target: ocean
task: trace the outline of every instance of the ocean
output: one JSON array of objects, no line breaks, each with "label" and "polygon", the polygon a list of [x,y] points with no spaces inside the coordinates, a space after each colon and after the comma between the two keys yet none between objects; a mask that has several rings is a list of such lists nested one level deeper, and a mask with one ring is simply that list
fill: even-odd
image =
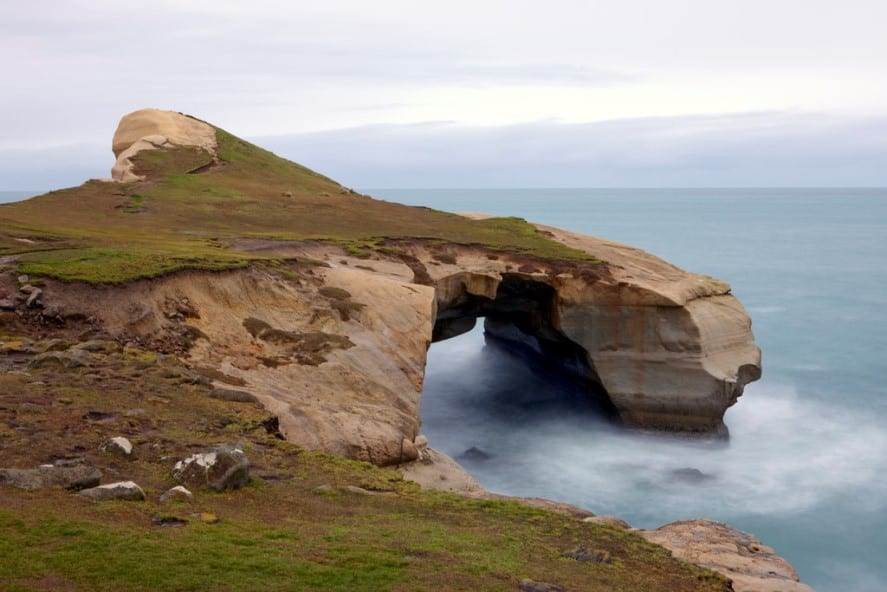
[{"label": "ocean", "polygon": [[[420,190],[366,189],[375,197],[455,212],[478,211],[519,217],[638,246],[683,268],[727,280],[752,317],[756,339],[763,351],[764,373],[726,414],[730,442],[702,441],[623,430],[604,422],[580,396],[548,377],[535,374],[493,344],[485,345],[482,329],[431,346],[421,409],[424,430],[432,446],[456,458],[488,489],[505,494],[551,498],[621,517],[637,527],[650,528],[675,520],[705,517],[751,532],[791,562],[803,580],[820,592],[883,592],[887,587],[887,390],[883,376],[887,366],[887,189],[610,189]],[[482,450],[490,457],[462,456],[472,447]]]}]

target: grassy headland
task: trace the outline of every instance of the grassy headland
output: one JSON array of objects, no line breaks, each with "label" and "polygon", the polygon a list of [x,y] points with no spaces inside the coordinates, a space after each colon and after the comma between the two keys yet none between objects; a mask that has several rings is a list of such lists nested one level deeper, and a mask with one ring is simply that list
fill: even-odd
[{"label": "grassy headland", "polygon": [[146,176],[145,181],[126,183],[90,181],[78,187],[55,191],[18,203],[0,206],[0,256],[17,254],[22,273],[95,283],[120,283],[137,278],[155,276],[181,269],[220,269],[240,267],[264,256],[239,252],[228,247],[230,240],[244,238],[331,242],[356,252],[371,252],[388,240],[414,239],[476,245],[560,260],[590,260],[588,255],[552,241],[527,222],[517,218],[468,219],[452,214],[372,199],[353,192],[330,179],[217,129],[218,161],[201,149],[190,147],[140,152],[135,158],[135,172]]}]

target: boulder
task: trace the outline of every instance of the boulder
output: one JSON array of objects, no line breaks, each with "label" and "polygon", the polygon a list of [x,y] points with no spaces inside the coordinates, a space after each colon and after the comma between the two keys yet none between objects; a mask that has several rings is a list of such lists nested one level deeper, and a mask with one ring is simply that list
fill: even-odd
[{"label": "boulder", "polygon": [[252,394],[248,392],[234,389],[216,388],[211,391],[209,396],[212,398],[230,402],[253,403],[258,403],[258,399]]},{"label": "boulder", "polygon": [[56,487],[72,490],[78,490],[95,486],[100,482],[102,474],[97,468],[83,465],[79,466],[65,466],[43,465],[34,469],[18,469],[10,468],[0,469],[0,484],[6,484],[23,489],[32,490]]},{"label": "boulder", "polygon": [[752,535],[714,521],[698,519],[671,523],[654,530],[638,531],[645,539],[669,549],[676,558],[719,572],[732,580],[734,592],[814,592],[810,587],[800,582],[798,575],[789,563]]},{"label": "boulder", "polygon": [[85,489],[79,492],[79,495],[98,501],[116,500],[137,501],[142,501],[147,498],[141,487],[132,481],[122,481]]},{"label": "boulder", "polygon": [[113,437],[107,440],[100,445],[100,449],[101,451],[122,456],[131,456],[133,449],[133,445],[127,438],[118,436],[119,437]]},{"label": "boulder", "polygon": [[180,485],[171,488],[162,494],[159,499],[161,503],[178,500],[183,501],[191,501],[194,497],[191,491]]},{"label": "boulder", "polygon": [[518,588],[521,592],[566,592],[563,587],[548,583],[536,581],[528,579],[524,579],[519,583]]},{"label": "boulder", "polygon": [[177,462],[173,470],[173,478],[181,484],[192,487],[206,487],[216,491],[221,491],[240,488],[247,484],[249,480],[249,470],[250,464],[244,452],[238,448],[224,444],[208,452],[195,454],[181,461]]}]

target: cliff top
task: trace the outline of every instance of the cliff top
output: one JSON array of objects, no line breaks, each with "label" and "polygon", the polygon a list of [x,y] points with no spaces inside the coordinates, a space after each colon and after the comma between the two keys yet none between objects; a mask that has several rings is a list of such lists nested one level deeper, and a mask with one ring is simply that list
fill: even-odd
[{"label": "cliff top", "polygon": [[235,268],[266,257],[232,247],[237,239],[310,240],[337,244],[355,254],[368,254],[394,240],[413,239],[477,245],[561,260],[592,261],[591,255],[556,242],[525,221],[517,218],[468,219],[457,215],[369,198],[305,167],[282,158],[197,119],[173,112],[145,109],[123,117],[112,142],[116,159],[112,180],[90,180],[77,187],[50,192],[19,203],[0,206],[0,256],[16,255],[23,273],[96,283],[118,283],[141,277],[150,277],[185,268],[208,269]]}]

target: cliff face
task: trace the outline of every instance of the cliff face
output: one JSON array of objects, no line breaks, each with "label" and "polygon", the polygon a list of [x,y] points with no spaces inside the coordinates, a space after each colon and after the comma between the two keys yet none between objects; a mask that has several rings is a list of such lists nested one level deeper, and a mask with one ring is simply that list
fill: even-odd
[{"label": "cliff face", "polygon": [[741,394],[743,385],[759,375],[759,352],[752,339],[747,315],[722,282],[687,274],[641,251],[591,238],[564,234],[564,240],[579,241],[589,253],[620,259],[619,265],[594,263],[563,264],[474,247],[428,245],[420,241],[398,244],[397,256],[354,257],[338,246],[246,240],[238,248],[297,261],[283,270],[257,268],[219,273],[189,272],[117,287],[76,287],[48,281],[42,303],[65,317],[94,318],[115,337],[183,353],[195,367],[207,370],[220,387],[248,389],[279,417],[284,436],[300,445],[382,465],[398,464],[418,458],[419,408],[426,352],[431,342],[467,331],[483,315],[488,333],[551,362],[586,385],[590,395],[608,401],[626,424],[650,428],[692,431],[718,431],[725,410]]}]

